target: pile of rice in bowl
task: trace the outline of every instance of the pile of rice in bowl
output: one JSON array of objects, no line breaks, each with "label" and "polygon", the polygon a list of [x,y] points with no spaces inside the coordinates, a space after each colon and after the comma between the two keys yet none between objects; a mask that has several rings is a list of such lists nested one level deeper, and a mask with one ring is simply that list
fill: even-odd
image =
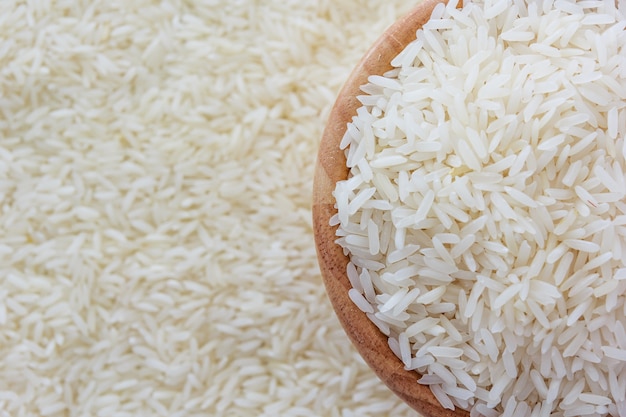
[{"label": "pile of rice in bowl", "polygon": [[346,151],[349,179],[337,183],[334,194],[338,211],[330,223],[337,226],[338,243],[350,257],[347,273],[351,283],[350,298],[389,339],[389,346],[407,368],[423,374],[417,382],[428,385],[443,407],[469,409],[472,416],[626,416],[626,30],[625,6],[612,0],[558,1],[480,0],[436,6],[430,21],[417,32],[417,37],[391,62],[394,69],[383,76],[371,76],[359,99],[361,104],[340,145]]}]

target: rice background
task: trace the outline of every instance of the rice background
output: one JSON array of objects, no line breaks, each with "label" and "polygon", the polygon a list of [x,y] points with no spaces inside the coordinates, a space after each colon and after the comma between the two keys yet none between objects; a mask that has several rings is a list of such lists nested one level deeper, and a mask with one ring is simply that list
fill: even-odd
[{"label": "rice background", "polygon": [[415,4],[407,1],[339,0],[335,1],[173,0],[154,1],[2,0],[0,12],[0,416],[416,416],[381,384],[348,342],[325,295],[315,256],[310,211],[313,168],[319,139],[335,95],[362,54],[389,24]]}]

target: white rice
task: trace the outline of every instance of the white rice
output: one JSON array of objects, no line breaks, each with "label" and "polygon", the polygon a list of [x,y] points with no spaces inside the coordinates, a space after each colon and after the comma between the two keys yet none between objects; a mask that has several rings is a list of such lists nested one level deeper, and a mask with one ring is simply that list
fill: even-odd
[{"label": "white rice", "polygon": [[[396,68],[383,76],[371,76],[361,99],[362,105],[341,144],[349,158],[350,177],[360,179],[349,191],[340,181],[335,192],[339,214],[338,242],[350,253],[350,276],[363,275],[369,262],[379,280],[360,279],[351,291],[358,306],[387,323],[390,343],[407,368],[425,375],[418,382],[428,385],[443,406],[469,409],[471,415],[540,416],[625,416],[626,374],[625,290],[626,286],[625,180],[626,164],[626,23],[623,2],[474,0],[457,9],[455,2],[439,7],[417,37],[391,64]],[[359,206],[357,211],[345,212],[346,208]],[[367,205],[374,200],[382,209]]]},{"label": "white rice", "polygon": [[0,0],[0,417],[354,417],[387,415],[413,417],[417,414],[384,387],[347,341],[325,293],[317,263],[311,221],[311,195],[316,150],[335,97],[354,65],[384,29],[414,5],[404,0],[382,2],[306,0],[293,1],[215,0]]}]

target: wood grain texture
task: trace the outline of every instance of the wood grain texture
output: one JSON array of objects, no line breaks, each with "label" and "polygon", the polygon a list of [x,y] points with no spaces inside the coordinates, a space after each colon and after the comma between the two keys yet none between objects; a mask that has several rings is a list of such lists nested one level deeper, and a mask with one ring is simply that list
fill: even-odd
[{"label": "wood grain texture", "polygon": [[342,325],[350,339],[364,359],[386,385],[409,405],[425,417],[445,417],[468,416],[468,412],[443,409],[428,388],[417,383],[419,375],[412,371],[405,371],[402,363],[388,347],[387,338],[349,299],[348,291],[351,287],[346,272],[348,258],[335,242],[336,227],[329,227],[329,218],[335,214],[333,191],[337,181],[346,179],[348,174],[344,152],[339,149],[339,144],[346,130],[346,125],[356,113],[359,103],[355,97],[361,93],[359,87],[367,82],[368,75],[381,75],[391,69],[390,62],[411,41],[415,39],[415,33],[429,18],[433,8],[445,0],[425,0],[389,28],[370,49],[358,64],[341,91],[332,110],[320,144],[314,180],[312,208],[315,240],[320,268],[329,298]]}]

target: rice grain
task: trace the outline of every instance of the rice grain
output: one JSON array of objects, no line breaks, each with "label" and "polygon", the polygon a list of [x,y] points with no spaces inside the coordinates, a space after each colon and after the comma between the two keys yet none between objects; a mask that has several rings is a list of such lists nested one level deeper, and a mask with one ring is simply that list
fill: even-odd
[{"label": "rice grain", "polygon": [[[356,200],[358,211],[339,215],[338,235],[355,234],[353,239],[338,239],[358,269],[371,260],[358,259],[365,252],[377,256],[375,264],[383,282],[373,284],[368,301],[393,334],[402,334],[402,343],[390,342],[408,369],[416,369],[444,407],[469,408],[470,415],[541,416],[607,415],[620,405],[622,381],[610,369],[626,360],[623,299],[624,263],[624,211],[626,158],[621,154],[626,126],[622,112],[626,89],[626,68],[623,6],[607,2],[474,0],[457,9],[454,2],[438,7],[430,21],[417,32],[417,37],[392,63],[394,69],[366,85],[355,127],[371,123],[373,139],[349,127],[350,141],[345,143],[354,177],[371,168],[374,176],[346,194],[342,181],[336,186],[337,208],[340,213]],[[391,207],[367,213],[367,233],[351,226],[359,221],[364,189],[372,200],[386,200]],[[351,157],[366,139],[371,153],[356,163]]]}]

